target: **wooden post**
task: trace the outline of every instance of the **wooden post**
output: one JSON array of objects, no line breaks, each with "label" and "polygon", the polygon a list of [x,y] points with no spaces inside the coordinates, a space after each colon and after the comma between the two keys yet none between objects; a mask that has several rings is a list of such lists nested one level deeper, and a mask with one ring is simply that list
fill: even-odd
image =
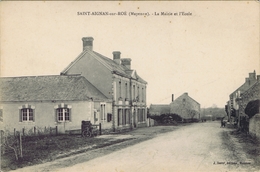
[{"label": "wooden post", "polygon": [[22,129],[23,137],[25,134],[25,128]]},{"label": "wooden post", "polygon": [[56,126],[56,135],[58,135],[58,126]]},{"label": "wooden post", "polygon": [[19,133],[20,135],[20,154],[21,158],[23,158],[22,147],[22,138],[21,133]]},{"label": "wooden post", "polygon": [[16,135],[16,129],[14,127],[14,138]]},{"label": "wooden post", "polygon": [[50,135],[52,135],[52,128],[50,126]]},{"label": "wooden post", "polygon": [[101,123],[99,123],[99,134],[102,135]]}]

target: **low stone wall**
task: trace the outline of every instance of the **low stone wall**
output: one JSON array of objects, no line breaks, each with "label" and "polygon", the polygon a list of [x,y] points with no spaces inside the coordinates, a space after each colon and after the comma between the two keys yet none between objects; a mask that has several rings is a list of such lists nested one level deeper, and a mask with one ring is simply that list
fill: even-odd
[{"label": "low stone wall", "polygon": [[260,114],[257,114],[255,115],[250,119],[249,124],[249,134],[254,137],[260,140]]},{"label": "low stone wall", "polygon": [[147,123],[146,122],[144,123],[138,123],[137,126],[139,128],[143,127],[147,127]]}]

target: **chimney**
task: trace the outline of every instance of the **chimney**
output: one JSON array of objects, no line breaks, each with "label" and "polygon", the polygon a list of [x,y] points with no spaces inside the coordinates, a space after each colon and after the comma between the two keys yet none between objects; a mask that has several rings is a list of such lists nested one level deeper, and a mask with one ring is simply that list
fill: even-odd
[{"label": "chimney", "polygon": [[257,75],[257,81],[260,81],[260,75]]},{"label": "chimney", "polygon": [[250,81],[255,81],[256,79],[256,72],[254,71],[253,73],[249,73],[249,77]]},{"label": "chimney", "polygon": [[92,51],[93,49],[93,39],[94,41],[93,37],[84,37],[82,38],[83,44],[83,51],[87,49],[88,50]]},{"label": "chimney", "polygon": [[172,103],[174,100],[174,94],[172,94]]},{"label": "chimney", "polygon": [[131,69],[131,59],[129,58],[122,58],[121,60],[121,64],[125,66],[129,69]]},{"label": "chimney", "polygon": [[118,64],[120,64],[120,56],[121,52],[119,51],[114,51],[113,54],[113,60]]}]

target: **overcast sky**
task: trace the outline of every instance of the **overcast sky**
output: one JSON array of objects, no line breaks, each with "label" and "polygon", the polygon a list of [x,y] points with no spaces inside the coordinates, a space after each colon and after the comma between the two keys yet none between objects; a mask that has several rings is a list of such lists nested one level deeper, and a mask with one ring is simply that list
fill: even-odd
[{"label": "overcast sky", "polygon": [[[94,38],[93,50],[112,59],[112,51],[121,51],[121,58],[132,58],[132,68],[136,70],[139,75],[148,82],[147,91],[147,104],[167,104],[171,102],[171,94],[174,94],[176,98],[185,92],[200,103],[202,108],[209,107],[214,104],[223,108],[229,98],[229,94],[242,85],[249,73],[255,70],[258,75],[260,66],[259,39],[259,3],[253,1],[249,2],[168,2],[114,2],[49,2],[44,2],[1,2],[1,76],[16,76],[57,75],[82,52],[82,37],[90,36]],[[115,13],[126,12],[127,16],[77,15],[77,12],[96,12],[96,11]],[[193,13],[188,16],[175,15],[165,16],[154,16],[154,12],[160,13],[165,12],[177,13],[182,12]],[[149,11],[149,16],[128,16],[129,12],[145,13]]]}]

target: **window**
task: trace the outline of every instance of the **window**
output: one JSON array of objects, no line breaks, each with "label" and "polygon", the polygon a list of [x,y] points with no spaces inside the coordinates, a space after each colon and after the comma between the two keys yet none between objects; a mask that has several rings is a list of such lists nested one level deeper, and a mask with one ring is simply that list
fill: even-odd
[{"label": "window", "polygon": [[144,102],[144,88],[142,88],[141,97],[141,102]]},{"label": "window", "polygon": [[125,98],[128,98],[127,85],[127,83],[125,83]]},{"label": "window", "polygon": [[122,116],[122,125],[125,125],[126,123],[126,115],[125,111],[123,111]]},{"label": "window", "polygon": [[100,119],[102,120],[106,120],[106,108],[105,103],[101,103],[100,106],[101,106],[100,109],[101,107],[100,112]]},{"label": "window", "polygon": [[138,122],[141,122],[141,116],[140,109],[137,110]]},{"label": "window", "polygon": [[125,109],[125,124],[130,124],[130,118],[129,109]]},{"label": "window", "polygon": [[68,121],[70,121],[70,109],[66,108],[58,108],[57,111],[57,117],[59,122]]},{"label": "window", "polygon": [[121,81],[119,81],[119,97],[121,97]]},{"label": "window", "polygon": [[133,85],[133,99],[136,99],[135,95],[136,97],[135,90],[135,85]]},{"label": "window", "polygon": [[136,101],[139,102],[140,101],[140,97],[139,86],[137,88],[137,96]]},{"label": "window", "polygon": [[35,107],[27,104],[25,105],[24,105],[20,107],[19,108],[19,114],[20,118],[19,116],[20,120],[18,121],[23,122],[31,122],[35,121],[35,110],[34,112]]},{"label": "window", "polygon": [[56,118],[56,122],[64,122],[71,121],[71,106],[63,103],[60,104],[54,107],[55,109]]},{"label": "window", "polygon": [[22,121],[33,121],[33,110],[29,108],[23,108],[25,109],[21,109],[22,117]]},{"label": "window", "polygon": [[118,109],[118,126],[121,125],[122,125],[122,109]]},{"label": "window", "polygon": [[113,121],[112,120],[112,115],[113,114],[109,113],[107,115],[107,122]]}]

